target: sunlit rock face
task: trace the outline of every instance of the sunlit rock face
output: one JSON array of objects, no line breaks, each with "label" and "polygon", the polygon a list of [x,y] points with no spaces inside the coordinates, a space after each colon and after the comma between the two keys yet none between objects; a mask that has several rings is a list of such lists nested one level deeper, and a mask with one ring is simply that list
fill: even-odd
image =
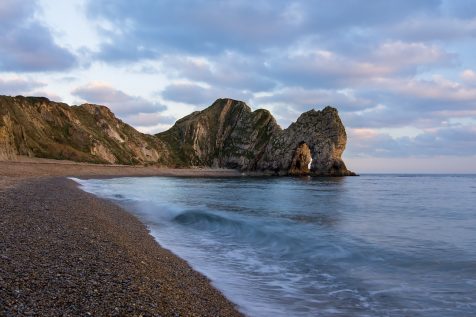
[{"label": "sunlit rock face", "polygon": [[171,129],[155,135],[142,134],[120,120],[105,106],[86,104],[79,106],[70,106],[39,97],[16,97],[0,96],[0,159],[13,159],[18,155],[110,164],[151,164],[170,167],[206,167],[233,168],[249,173],[272,175],[313,175],[336,176],[351,175],[341,158],[346,144],[346,132],[335,108],[327,107],[321,111],[312,110],[302,114],[297,121],[283,131],[269,111],[261,109],[254,111],[243,102],[231,99],[219,99],[206,109],[195,112],[177,121]]},{"label": "sunlit rock face", "polygon": [[282,130],[268,111],[259,109],[253,112],[246,104],[240,101],[229,99],[219,99],[204,111],[195,112],[179,120],[170,130],[156,135],[163,143],[168,145],[168,150],[173,156],[172,160],[181,165],[207,166],[239,169],[243,171],[274,175],[309,175],[336,176],[353,175],[346,167],[341,157],[346,145],[346,136],[345,129],[339,117],[336,109],[328,107],[321,111],[312,110],[303,114],[289,128]]},{"label": "sunlit rock face", "polygon": [[210,167],[233,168],[244,170],[254,170],[259,158],[272,136],[282,130],[268,110],[261,109],[254,111],[243,102],[230,99],[218,99],[209,107],[201,111],[195,112],[177,121],[171,129],[156,135],[156,137],[166,145],[171,156],[169,161],[173,161],[180,166],[205,166]]},{"label": "sunlit rock face", "polygon": [[0,159],[13,159],[18,155],[85,162],[113,164],[142,164],[155,163],[160,160],[167,161],[168,154],[163,144],[153,136],[142,134],[120,120],[106,107],[102,106],[87,104],[79,106],[69,106],[63,103],[57,103],[41,97],[18,97],[0,96]]},{"label": "sunlit rock face", "polygon": [[[267,173],[272,172],[279,175],[296,174],[304,175],[305,174],[327,176],[338,176],[355,175],[347,169],[341,158],[342,154],[345,149],[347,139],[345,129],[339,117],[336,109],[331,107],[327,107],[320,111],[312,110],[302,114],[297,121],[293,123],[286,129],[273,136],[266,148],[265,153],[258,164],[258,169]],[[312,162],[309,170],[306,169],[307,165],[297,168],[293,165],[298,153],[302,157],[306,157],[305,162],[309,163],[307,149],[309,149],[310,155]]]}]

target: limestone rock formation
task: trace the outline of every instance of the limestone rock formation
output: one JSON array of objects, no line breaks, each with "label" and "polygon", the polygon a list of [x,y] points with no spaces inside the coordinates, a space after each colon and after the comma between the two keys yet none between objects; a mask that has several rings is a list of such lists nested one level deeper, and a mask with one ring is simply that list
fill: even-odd
[{"label": "limestone rock formation", "polygon": [[292,160],[290,165],[288,171],[287,171],[289,175],[302,175],[309,174],[312,160],[311,152],[307,144],[303,142],[301,142],[294,152]]},{"label": "limestone rock formation", "polygon": [[[331,107],[327,107],[320,111],[312,110],[302,114],[297,121],[291,124],[290,127],[274,135],[267,146],[265,154],[258,163],[257,169],[267,173],[273,172],[280,175],[299,175],[303,174],[336,176],[353,175],[353,172],[348,171],[341,157],[345,148],[347,139],[345,129],[339,117],[336,109]],[[307,167],[310,162],[310,168]]]},{"label": "limestone rock formation", "polygon": [[239,169],[246,172],[253,172],[274,175],[321,175],[336,176],[353,175],[346,167],[341,157],[346,145],[346,132],[335,108],[327,107],[321,111],[312,110],[303,114],[289,128],[282,130],[268,111],[264,110],[257,110],[253,112],[244,102],[229,99],[218,99],[213,105],[202,111],[195,112],[181,119],[169,130],[155,136],[168,146],[169,151],[173,156],[171,160],[182,166],[208,166]]},{"label": "limestone rock formation", "polygon": [[249,106],[242,102],[230,99],[219,99],[205,110],[195,112],[177,121],[173,127],[167,131],[155,135],[159,140],[168,145],[169,151],[173,156],[170,160],[181,166],[207,166],[212,167],[235,168],[243,170],[254,170],[258,159],[272,136],[281,130],[269,111],[261,109],[252,112]]},{"label": "limestone rock formation", "polygon": [[269,111],[261,109],[254,111],[243,102],[230,99],[219,99],[206,109],[195,112],[177,121],[171,129],[153,136],[140,133],[120,120],[106,107],[88,104],[77,106],[70,106],[39,97],[14,97],[0,96],[0,159],[13,159],[17,154],[39,157],[99,163],[134,164],[152,164],[171,167],[191,167],[195,166],[210,167],[235,168],[248,173],[274,175],[324,175],[334,176],[353,175],[346,167],[341,157],[346,145],[346,132],[335,108],[327,107],[321,111],[312,110],[301,115],[296,122],[286,129],[281,129]]},{"label": "limestone rock formation", "polygon": [[140,133],[130,126],[117,119],[107,107],[86,104],[72,107],[62,103],[57,103],[41,97],[14,97],[0,96],[0,159],[11,159],[18,155],[98,163],[139,164],[150,162],[157,162],[162,155],[168,155],[162,143],[152,136]]}]

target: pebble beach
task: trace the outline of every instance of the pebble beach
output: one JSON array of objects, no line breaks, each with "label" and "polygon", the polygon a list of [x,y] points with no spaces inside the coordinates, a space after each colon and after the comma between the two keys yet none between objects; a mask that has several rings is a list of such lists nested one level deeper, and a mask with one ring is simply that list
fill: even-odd
[{"label": "pebble beach", "polygon": [[146,168],[99,166],[87,164],[56,163],[49,161],[0,162],[0,287],[0,315],[5,316],[173,316],[241,316],[235,306],[210,284],[207,278],[191,269],[187,263],[159,245],[149,234],[147,228],[132,215],[111,202],[99,199],[78,189],[78,185],[64,176],[94,177],[162,175],[173,176],[239,176],[237,172],[224,170],[167,170],[150,167]]}]

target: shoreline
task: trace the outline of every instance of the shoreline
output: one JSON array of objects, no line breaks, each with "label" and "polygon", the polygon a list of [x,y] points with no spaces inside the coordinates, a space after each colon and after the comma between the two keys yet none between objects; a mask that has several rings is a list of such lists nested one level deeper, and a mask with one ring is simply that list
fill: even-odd
[{"label": "shoreline", "polygon": [[138,168],[129,169],[92,166],[81,164],[59,164],[28,162],[4,162],[0,163],[0,209],[2,230],[0,234],[0,314],[8,316],[15,315],[107,315],[114,316],[127,315],[234,316],[242,316],[235,305],[213,286],[208,278],[192,269],[188,263],[160,245],[152,236],[146,226],[131,213],[111,202],[82,191],[77,183],[67,177],[89,178],[139,176],[240,177],[239,172],[224,170],[175,170],[152,168]]},{"label": "shoreline", "polygon": [[155,176],[200,177],[240,177],[244,175],[240,172],[232,169],[210,168],[168,168],[152,166],[107,165],[105,164],[98,164],[82,163],[67,161],[58,161],[46,159],[24,159],[15,161],[0,161],[0,177],[13,177],[22,178],[47,176],[82,177],[116,177]]}]

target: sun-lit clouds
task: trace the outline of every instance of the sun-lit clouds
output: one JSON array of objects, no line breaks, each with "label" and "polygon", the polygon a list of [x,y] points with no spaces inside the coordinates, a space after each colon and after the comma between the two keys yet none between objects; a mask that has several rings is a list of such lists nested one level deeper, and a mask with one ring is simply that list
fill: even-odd
[{"label": "sun-lit clouds", "polygon": [[471,83],[476,84],[476,72],[470,69],[466,69],[460,73],[460,77],[463,81]]},{"label": "sun-lit clouds", "polygon": [[[124,0],[114,1],[89,1],[88,14],[91,19],[108,21],[118,29],[123,30],[121,35],[103,32],[114,43],[122,44],[125,39],[129,40],[129,46],[116,45],[116,52],[113,45],[104,45],[101,52],[113,59],[132,58],[139,48],[159,48],[156,52],[149,55],[157,55],[164,50],[173,50],[196,54],[215,55],[227,50],[251,53],[255,53],[265,48],[285,46],[302,36],[318,33],[335,36],[336,32],[346,31],[350,28],[375,27],[397,21],[420,12],[438,9],[439,0],[426,0],[415,2],[393,0],[384,2],[372,0],[363,2],[351,0],[337,2],[304,0],[291,2],[282,0],[264,1],[217,1],[211,2],[197,1],[164,1],[142,0],[136,3]],[[147,57],[137,53],[136,58]]]},{"label": "sun-lit clouds", "polygon": [[169,125],[173,124],[176,120],[176,118],[171,116],[164,115],[160,112],[156,112],[154,113],[141,113],[130,115],[128,117],[127,123],[135,126],[144,127],[153,127],[159,124],[165,125]]},{"label": "sun-lit clouds", "polygon": [[265,76],[264,66],[260,58],[252,59],[245,55],[239,54],[235,52],[226,52],[213,58],[199,57],[184,55],[164,56],[161,60],[161,70],[167,73],[173,78],[190,80],[207,84],[216,87],[224,87],[230,89],[239,89],[253,92],[266,91],[271,89],[276,86],[276,82],[271,78]]},{"label": "sun-lit clouds", "polygon": [[456,56],[435,45],[429,45],[422,43],[409,43],[400,41],[384,42],[367,48],[367,51],[354,55],[353,53],[332,51],[320,47],[315,43],[306,41],[295,46],[290,47],[287,51],[277,52],[266,62],[266,68],[267,74],[283,83],[311,87],[322,87],[339,89],[353,87],[363,87],[374,84],[374,80],[403,77],[408,80],[408,76],[416,75],[420,69],[428,69],[432,67],[448,67],[455,63]]},{"label": "sun-lit clouds", "polygon": [[234,89],[215,87],[206,87],[206,86],[188,83],[178,83],[167,86],[160,94],[164,99],[203,107],[212,104],[217,98],[230,98],[240,100],[248,101],[252,95],[251,93]]},{"label": "sun-lit clouds", "polygon": [[3,0],[0,6],[0,32],[1,36],[0,55],[0,71],[27,72],[56,71],[70,69],[75,65],[76,61],[75,56],[69,51],[55,43],[49,30],[35,18],[35,12],[39,10],[36,1],[25,1]]},{"label": "sun-lit clouds", "polygon": [[339,105],[340,111],[350,111],[350,112],[362,110],[374,106],[374,104],[372,100],[356,97],[352,90],[345,90],[341,91],[318,89],[305,89],[301,87],[288,87],[279,89],[274,93],[262,96],[258,96],[254,98],[254,101],[259,104],[282,105],[287,105],[292,104],[296,106],[294,110],[301,112],[316,105]]},{"label": "sun-lit clouds", "polygon": [[369,60],[370,60],[374,63],[391,65],[395,73],[401,73],[409,68],[411,72],[415,72],[419,67],[438,66],[449,66],[455,62],[456,56],[453,54],[446,52],[439,46],[432,44],[427,44],[419,42],[387,41],[378,46],[372,54],[371,52]]},{"label": "sun-lit clouds", "polygon": [[52,101],[59,102],[64,102],[63,97],[51,91],[44,89],[38,89],[40,90],[35,90],[30,93],[29,95],[34,96],[40,96],[45,97]]},{"label": "sun-lit clouds", "polygon": [[108,84],[99,82],[92,82],[82,86],[78,87],[71,92],[75,96],[81,98],[83,102],[104,105],[108,106],[116,115],[127,123],[137,127],[140,131],[150,133],[157,132],[164,129],[164,127],[169,126],[174,122],[176,118],[166,114],[167,107],[161,104],[147,100],[141,97],[130,95],[120,90],[114,88]]},{"label": "sun-lit clouds", "polygon": [[411,156],[403,158],[399,157],[360,157],[344,158],[349,168],[358,171],[362,174],[367,173],[414,173],[418,174],[427,173],[437,174],[446,173],[454,173],[461,174],[476,173],[476,156],[463,156],[456,154],[454,155],[439,155],[431,157],[415,157]]},{"label": "sun-lit clouds", "polygon": [[99,82],[93,82],[77,88],[72,91],[72,94],[80,98],[86,102],[104,105],[111,107],[111,110],[120,116],[123,116],[140,113],[151,113],[163,111],[167,108],[160,104],[150,101],[138,96],[132,96],[114,88],[108,84]]},{"label": "sun-lit clouds", "polygon": [[368,129],[349,129],[349,138],[356,142],[349,143],[348,148],[348,156],[367,157],[407,157],[411,156],[418,157],[430,157],[438,155],[455,155],[472,156],[476,155],[476,149],[473,142],[476,138],[476,128],[472,126],[452,126],[450,127],[433,129],[423,132],[412,137],[392,137],[388,134]]},{"label": "sun-lit clouds", "polygon": [[272,92],[255,96],[252,100],[252,103],[260,107],[266,107],[272,110],[273,114],[283,127],[287,127],[303,112],[316,108],[322,108],[328,105],[338,107],[341,113],[358,111],[374,107],[375,105],[373,100],[356,97],[352,90],[345,90],[341,91],[321,89],[307,89],[300,87],[285,87]]},{"label": "sun-lit clouds", "polygon": [[[277,19],[287,7],[287,1],[259,1],[255,2],[243,1],[218,1],[214,2],[192,1],[160,1],[142,0],[139,4],[121,0],[113,2],[99,1],[90,1],[88,13],[92,19],[100,19],[109,21],[114,26],[114,30],[122,30],[121,34],[115,34],[105,29],[102,34],[110,40],[102,46],[99,56],[106,57],[110,60],[136,60],[140,58],[147,58],[158,57],[162,51],[176,51],[197,54],[212,54],[221,53],[226,50],[241,51],[254,51],[260,47],[268,45],[273,45],[277,42],[283,43],[290,38],[292,34],[298,32],[298,28],[290,26],[281,19]],[[127,46],[119,45],[127,42]]]},{"label": "sun-lit clouds", "polygon": [[476,87],[448,79],[440,75],[436,74],[430,79],[410,79],[406,80],[398,79],[387,79],[374,82],[374,93],[378,88],[380,97],[383,102],[393,100],[393,102],[400,102],[400,110],[413,110],[426,113],[444,110],[450,110],[475,109],[476,105],[474,101],[476,100]]},{"label": "sun-lit clouds", "polygon": [[46,86],[46,84],[32,79],[27,79],[17,76],[4,77],[4,78],[0,77],[0,94],[3,94],[13,96],[21,94],[29,94],[32,90],[37,88]]},{"label": "sun-lit clouds", "polygon": [[155,113],[141,113],[129,115],[124,118],[125,122],[135,127],[139,131],[144,133],[153,134],[163,131],[171,126],[178,118],[168,115],[167,115],[162,112],[157,112]]}]

